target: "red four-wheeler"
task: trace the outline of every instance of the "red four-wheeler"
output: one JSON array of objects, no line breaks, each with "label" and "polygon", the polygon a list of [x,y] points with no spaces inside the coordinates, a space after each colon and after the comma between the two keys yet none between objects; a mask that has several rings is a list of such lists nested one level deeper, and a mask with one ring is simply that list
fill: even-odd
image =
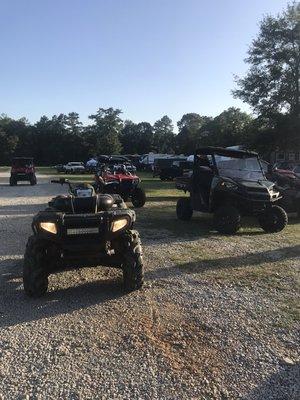
[{"label": "red four-wheeler", "polygon": [[97,192],[101,193],[118,194],[122,197],[125,202],[130,198],[131,202],[135,208],[143,207],[146,201],[146,195],[144,189],[139,186],[141,179],[136,175],[132,174],[128,171],[124,165],[120,165],[110,168],[106,165],[100,167],[98,172],[95,176],[94,186]]},{"label": "red four-wheeler", "polygon": [[35,168],[33,162],[33,158],[29,157],[15,157],[12,161],[11,173],[10,178],[10,186],[15,186],[20,181],[29,181],[31,185],[36,185],[37,181],[35,172]]}]

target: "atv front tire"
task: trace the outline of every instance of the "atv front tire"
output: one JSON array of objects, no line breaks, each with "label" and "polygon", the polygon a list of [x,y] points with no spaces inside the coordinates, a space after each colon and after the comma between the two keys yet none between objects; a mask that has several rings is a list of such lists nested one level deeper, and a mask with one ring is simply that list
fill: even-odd
[{"label": "atv front tire", "polygon": [[219,233],[226,234],[234,234],[239,230],[241,223],[241,217],[240,213],[237,208],[236,208],[232,206],[223,206],[219,208],[215,211],[214,218],[214,224],[216,229]]},{"label": "atv front tire", "polygon": [[181,198],[177,200],[176,210],[177,218],[184,221],[187,221],[191,219],[193,214],[193,210],[192,210],[190,198]]},{"label": "atv front tire", "polygon": [[137,208],[143,207],[146,201],[146,195],[144,189],[137,187],[137,189],[136,187],[131,195],[131,201],[134,207]]},{"label": "atv front tire", "polygon": [[28,240],[24,257],[23,272],[23,280],[24,290],[27,295],[35,298],[40,297],[47,292],[48,284],[48,275],[46,270],[45,259],[45,248],[42,242],[38,240],[35,236],[31,236]]},{"label": "atv front tire", "polygon": [[275,205],[266,210],[263,214],[259,216],[258,220],[261,227],[265,232],[269,233],[273,233],[282,231],[286,226],[288,222],[288,218],[287,214],[283,208],[279,206]]},{"label": "atv front tire", "polygon": [[139,234],[136,230],[130,230],[125,233],[123,238],[124,242],[125,248],[123,255],[124,257],[124,261],[122,265],[123,273],[123,279],[124,289],[127,293],[138,289],[142,287],[144,279],[144,274],[142,252],[141,242]]}]

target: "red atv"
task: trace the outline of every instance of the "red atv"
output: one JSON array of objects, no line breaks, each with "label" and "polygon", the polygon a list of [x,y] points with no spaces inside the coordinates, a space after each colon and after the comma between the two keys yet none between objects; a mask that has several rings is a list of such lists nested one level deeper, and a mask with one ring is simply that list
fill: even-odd
[{"label": "red atv", "polygon": [[33,158],[23,157],[15,157],[12,161],[11,173],[10,178],[10,186],[14,186],[17,185],[18,181],[29,181],[31,185],[36,185],[37,183],[34,164],[33,163]]},{"label": "red atv", "polygon": [[134,175],[127,171],[125,166],[117,166],[111,169],[103,165],[95,176],[94,188],[100,193],[118,194],[122,197],[125,202],[130,198],[131,202],[135,208],[143,207],[146,201],[146,197],[145,192],[143,188],[139,187],[140,179],[137,175]]}]

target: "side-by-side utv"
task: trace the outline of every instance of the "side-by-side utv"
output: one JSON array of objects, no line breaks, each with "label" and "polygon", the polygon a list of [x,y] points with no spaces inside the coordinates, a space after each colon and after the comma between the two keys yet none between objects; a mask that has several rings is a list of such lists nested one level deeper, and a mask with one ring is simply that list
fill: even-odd
[{"label": "side-by-side utv", "polygon": [[196,151],[194,158],[193,174],[189,177],[177,178],[176,183],[176,188],[190,193],[189,197],[180,198],[177,203],[177,217],[182,220],[188,220],[193,216],[193,211],[197,211],[214,214],[214,224],[217,231],[228,234],[236,233],[241,225],[241,217],[248,215],[257,217],[260,225],[265,232],[278,232],[284,229],[288,221],[286,212],[277,204],[281,197],[273,182],[267,180],[262,169],[259,158],[257,153],[253,152],[213,147],[205,147]]},{"label": "side-by-side utv", "polygon": [[143,283],[143,267],[141,243],[138,232],[132,229],[136,218],[135,212],[127,208],[125,203],[119,195],[95,194],[94,188],[90,185],[84,184],[71,185],[66,179],[62,178],[58,181],[51,182],[69,185],[69,194],[64,196],[58,196],[49,201],[49,207],[37,214],[33,219],[32,225],[33,235],[29,237],[25,252],[23,270],[23,283],[26,294],[33,297],[38,297],[46,293],[48,286],[48,276],[61,269],[103,265],[122,269],[124,286],[125,291],[132,291],[140,288]]}]

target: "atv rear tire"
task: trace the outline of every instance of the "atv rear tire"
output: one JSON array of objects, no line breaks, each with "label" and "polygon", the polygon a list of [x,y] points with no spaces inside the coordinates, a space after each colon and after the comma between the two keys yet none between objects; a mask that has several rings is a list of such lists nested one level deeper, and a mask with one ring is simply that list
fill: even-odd
[{"label": "atv rear tire", "polygon": [[177,218],[184,221],[187,221],[191,219],[193,214],[193,210],[192,210],[190,198],[181,198],[177,200],[176,210]]},{"label": "atv rear tire", "polygon": [[30,179],[30,185],[32,185],[32,186],[37,184],[37,180],[35,176],[31,176]]},{"label": "atv rear tire", "polygon": [[17,185],[17,181],[14,177],[10,177],[10,183],[9,181],[10,185],[10,186],[14,186]]},{"label": "atv rear tire", "polygon": [[286,226],[288,222],[288,218],[287,214],[283,208],[279,206],[275,205],[266,210],[263,214],[259,216],[258,220],[261,227],[265,232],[269,233],[273,233],[282,231]]},{"label": "atv rear tire", "polygon": [[124,239],[125,249],[123,254],[124,258],[124,261],[122,265],[123,273],[123,279],[124,289],[127,293],[138,289],[142,287],[144,279],[144,274],[142,252],[141,242],[138,231],[132,230],[128,230],[124,235]]},{"label": "atv rear tire", "polygon": [[28,240],[24,257],[23,272],[23,280],[24,290],[27,295],[35,298],[40,297],[47,292],[48,284],[48,274],[46,270],[45,259],[45,248],[42,242],[38,240],[35,236],[31,236]]},{"label": "atv rear tire", "polygon": [[131,201],[134,207],[137,208],[143,207],[146,201],[146,195],[144,189],[143,189],[139,187],[135,188],[131,196]]},{"label": "atv rear tire", "polygon": [[234,234],[239,230],[241,223],[241,215],[237,208],[236,208],[232,206],[223,206],[219,208],[215,211],[214,218],[214,224],[216,229],[219,233],[226,234]]}]

